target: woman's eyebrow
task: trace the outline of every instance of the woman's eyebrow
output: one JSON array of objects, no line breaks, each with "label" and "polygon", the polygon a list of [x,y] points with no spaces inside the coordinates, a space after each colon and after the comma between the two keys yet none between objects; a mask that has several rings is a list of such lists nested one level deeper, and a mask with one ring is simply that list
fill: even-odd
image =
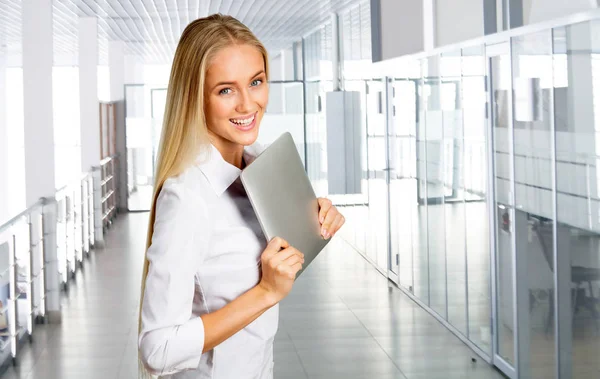
[{"label": "woman's eyebrow", "polygon": [[[214,87],[214,88],[218,87],[222,85],[233,85],[237,83],[235,82],[218,82]],[[264,73],[264,70],[261,70],[254,75],[250,78],[254,78]]]}]

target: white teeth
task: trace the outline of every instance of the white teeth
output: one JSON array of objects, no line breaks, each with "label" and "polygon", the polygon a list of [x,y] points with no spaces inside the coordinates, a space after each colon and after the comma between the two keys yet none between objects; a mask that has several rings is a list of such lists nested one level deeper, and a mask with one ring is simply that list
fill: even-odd
[{"label": "white teeth", "polygon": [[246,126],[250,124],[254,121],[255,116],[252,116],[251,118],[243,120],[230,119],[230,121],[236,124]]}]

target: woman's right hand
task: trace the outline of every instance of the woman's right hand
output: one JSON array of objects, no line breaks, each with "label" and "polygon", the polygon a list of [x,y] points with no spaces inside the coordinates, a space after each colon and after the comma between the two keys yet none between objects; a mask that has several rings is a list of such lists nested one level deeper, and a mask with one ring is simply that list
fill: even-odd
[{"label": "woman's right hand", "polygon": [[274,303],[277,303],[287,296],[291,290],[298,271],[300,271],[304,262],[304,254],[289,245],[288,242],[278,237],[274,237],[270,242],[264,251],[261,256],[262,272],[262,277],[259,286],[262,288],[271,296]]}]

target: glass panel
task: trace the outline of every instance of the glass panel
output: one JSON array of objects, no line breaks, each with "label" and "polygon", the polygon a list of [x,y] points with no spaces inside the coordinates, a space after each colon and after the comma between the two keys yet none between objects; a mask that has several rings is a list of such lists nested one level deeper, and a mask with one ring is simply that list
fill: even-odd
[{"label": "glass panel", "polygon": [[443,207],[445,216],[445,245],[447,265],[447,281],[448,321],[458,330],[467,335],[466,258],[466,230],[465,201],[466,193],[464,183],[464,140],[462,100],[461,55],[460,50],[442,55],[440,64],[441,76],[441,104],[443,123],[444,176],[443,178],[445,194]]},{"label": "glass panel", "polygon": [[495,188],[496,229],[497,289],[497,308],[498,354],[510,364],[514,364],[515,360],[514,350],[513,299],[514,290],[513,281],[513,258],[512,229],[513,211],[511,193],[513,182],[510,155],[512,151],[510,133],[510,114],[509,92],[511,88],[511,78],[510,57],[507,53],[491,58],[490,66],[492,104],[494,177],[493,181]]},{"label": "glass panel", "polygon": [[557,265],[568,265],[567,275],[559,278],[560,293],[566,294],[559,305],[561,312],[561,341],[560,350],[569,354],[568,345],[563,339],[572,340],[572,356],[560,357],[573,360],[569,371],[562,373],[567,377],[579,378],[596,377],[600,369],[600,258],[600,205],[599,180],[600,113],[598,108],[600,91],[600,62],[598,52],[600,48],[600,22],[593,21],[554,30],[554,88],[556,151],[557,231]]},{"label": "glass panel", "polygon": [[444,184],[446,173],[446,163],[449,159],[446,155],[446,142],[444,138],[443,121],[441,103],[441,95],[442,87],[440,81],[440,56],[433,56],[428,59],[426,75],[424,81],[425,88],[426,129],[427,201],[427,227],[428,231],[430,303],[431,308],[446,319],[447,315],[447,292],[445,234],[445,219],[444,198],[448,192]]},{"label": "glass panel", "polygon": [[492,351],[491,346],[492,334],[490,322],[491,316],[490,260],[489,219],[489,198],[487,185],[488,175],[487,134],[486,101],[485,52],[483,47],[476,47],[463,50],[462,63],[462,98],[464,145],[463,172],[464,178],[463,183],[465,202],[465,208],[467,271],[468,327],[469,339],[484,351],[491,355]]},{"label": "glass panel", "polygon": [[[553,265],[553,227],[554,183],[552,171],[552,136],[553,130],[552,113],[553,71],[551,30],[540,33],[514,38],[512,42],[513,62],[513,84],[514,102],[513,123],[514,127],[515,209],[514,228],[518,260],[517,265],[526,264],[527,277],[519,280],[525,285],[517,287],[517,291],[525,291],[528,299],[529,330],[520,329],[520,333],[529,333],[530,343],[531,378],[555,378],[555,343],[551,329],[554,311],[553,302],[549,300],[554,294]],[[528,367],[522,367],[523,373],[527,373]],[[528,327],[520,324],[521,329]]]},{"label": "glass panel", "polygon": [[425,104],[426,88],[422,79],[420,79],[426,73],[427,67],[427,59],[420,60],[420,75],[417,83],[418,103],[417,109],[419,109],[416,128],[417,166],[416,177],[417,175],[417,194],[418,204],[416,212],[416,223],[413,224],[413,242],[414,292],[417,297],[426,304],[429,305],[429,269],[427,217],[427,168],[426,145],[426,113]]},{"label": "glass panel", "polygon": [[416,160],[416,135],[417,85],[420,76],[419,61],[410,61],[398,68],[399,77],[394,80],[393,87],[394,97],[393,101],[392,124],[390,132],[390,206],[393,258],[398,254],[399,284],[409,291],[413,292],[413,254],[414,244],[413,237],[417,234],[414,230],[418,225],[417,213],[419,206],[417,200]]},{"label": "glass panel", "polygon": [[385,127],[385,93],[384,83],[380,80],[368,81],[367,110],[367,130],[368,164],[369,219],[370,223],[367,227],[367,256],[374,261],[379,269],[387,273],[388,267],[388,242],[387,233],[388,227],[387,216],[387,187],[385,173],[386,166]]},{"label": "glass panel", "polygon": [[306,82],[306,122],[308,173],[311,180],[317,196],[327,196],[327,172],[326,149],[327,145],[326,124],[326,98],[325,93],[332,90],[332,81]]}]

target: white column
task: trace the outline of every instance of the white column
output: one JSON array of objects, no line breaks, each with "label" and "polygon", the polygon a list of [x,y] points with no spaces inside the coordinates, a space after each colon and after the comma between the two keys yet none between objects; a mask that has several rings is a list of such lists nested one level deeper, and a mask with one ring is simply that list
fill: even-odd
[{"label": "white column", "polygon": [[93,166],[98,166],[100,158],[99,115],[98,86],[98,52],[97,19],[90,17],[79,19],[79,60],[80,92],[81,148],[82,171],[86,172],[90,171]]},{"label": "white column", "polygon": [[8,186],[9,182],[8,177],[8,146],[9,146],[7,125],[6,104],[6,69],[4,56],[0,56],[0,225],[10,217],[8,213]]},{"label": "white column", "polygon": [[[23,36],[23,79],[24,125],[26,196],[27,207],[41,198],[55,196],[55,168],[54,145],[52,82],[53,52],[52,0],[31,0],[22,3]],[[58,322],[60,318],[60,292],[56,240],[51,232],[56,229],[55,206],[52,202],[44,221],[45,231],[44,245],[46,264],[46,312],[52,322]]]},{"label": "white column", "polygon": [[[78,40],[79,44],[80,108],[81,151],[82,171],[89,172],[95,167],[99,166],[101,154],[100,147],[100,133],[98,87],[98,35],[97,19],[93,17],[79,18]],[[101,200],[100,181],[100,171],[94,170],[93,178],[94,182],[95,234],[95,239],[94,243],[96,247],[103,247]]]},{"label": "white column", "polygon": [[124,41],[109,41],[109,61],[110,83],[110,100],[115,101],[124,100],[125,67],[125,56]]},{"label": "white column", "polygon": [[42,197],[54,196],[55,188],[55,169],[53,115],[52,82],[53,52],[52,0],[31,0],[22,3],[23,37],[23,88],[24,110],[25,173],[26,181],[26,205],[30,206]]}]

